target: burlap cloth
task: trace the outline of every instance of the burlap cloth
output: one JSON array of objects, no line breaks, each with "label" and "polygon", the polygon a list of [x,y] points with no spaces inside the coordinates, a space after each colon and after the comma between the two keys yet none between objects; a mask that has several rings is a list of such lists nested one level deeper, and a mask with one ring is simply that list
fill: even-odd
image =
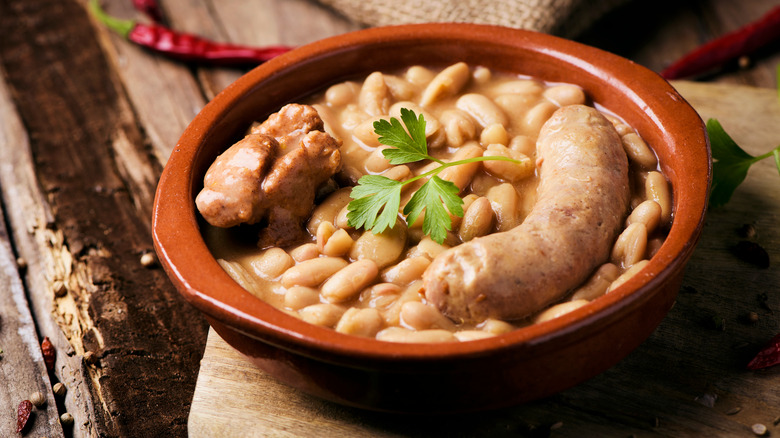
[{"label": "burlap cloth", "polygon": [[439,0],[320,0],[351,19],[370,26],[375,26],[427,22],[465,22],[500,25],[548,33],[571,38],[581,33],[606,12],[627,0]]}]

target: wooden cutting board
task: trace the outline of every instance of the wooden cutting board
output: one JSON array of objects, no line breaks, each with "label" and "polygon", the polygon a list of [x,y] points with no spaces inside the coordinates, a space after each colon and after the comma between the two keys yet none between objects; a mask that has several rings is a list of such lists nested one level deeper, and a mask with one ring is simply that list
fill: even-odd
[{"label": "wooden cutting board", "polygon": [[[751,426],[760,422],[773,434],[780,433],[779,367],[761,372],[748,372],[743,365],[780,329],[780,233],[777,226],[780,215],[780,177],[771,159],[756,164],[728,206],[710,212],[701,241],[687,269],[684,286],[673,309],[652,336],[644,344],[617,365],[596,378],[547,399],[497,411],[455,416],[418,417],[375,413],[349,408],[316,399],[280,383],[256,368],[211,331],[203,357],[189,417],[189,435],[195,437],[336,436],[342,437],[389,436],[542,436],[570,437],[593,436],[611,437],[646,436],[752,436]],[[705,120],[714,116],[743,148],[756,156],[780,144],[780,108],[776,91],[742,86],[678,82],[674,84]],[[773,266],[763,270],[739,259],[728,249],[744,238],[755,241],[768,250]],[[746,223],[754,227],[756,235],[746,238],[738,232]],[[752,311],[758,320],[749,319]]]}]

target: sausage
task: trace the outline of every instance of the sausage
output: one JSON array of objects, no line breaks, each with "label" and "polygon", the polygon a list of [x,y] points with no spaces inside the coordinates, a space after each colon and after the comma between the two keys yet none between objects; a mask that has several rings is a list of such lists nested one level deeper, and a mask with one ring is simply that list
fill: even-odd
[{"label": "sausage", "polygon": [[540,171],[537,203],[522,223],[513,229],[474,239],[437,256],[422,276],[426,300],[456,322],[479,322],[487,318],[510,320],[523,318],[562,298],[565,294],[584,281],[593,270],[608,259],[612,243],[620,229],[627,211],[630,196],[627,159],[618,134],[611,123],[595,109],[580,104],[559,108],[543,126],[537,143]]}]

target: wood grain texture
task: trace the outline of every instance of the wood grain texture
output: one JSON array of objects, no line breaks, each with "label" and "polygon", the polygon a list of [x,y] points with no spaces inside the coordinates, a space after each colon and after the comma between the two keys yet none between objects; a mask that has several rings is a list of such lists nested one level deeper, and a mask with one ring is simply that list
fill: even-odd
[{"label": "wood grain texture", "polygon": [[[591,380],[544,400],[495,411],[464,415],[424,418],[367,412],[321,401],[283,385],[254,367],[211,330],[203,359],[189,419],[189,434],[194,437],[324,436],[457,436],[652,437],[753,436],[750,427],[757,422],[766,425],[773,434],[780,432],[774,421],[780,414],[780,395],[775,384],[780,368],[749,373],[744,365],[780,328],[780,297],[775,290],[780,281],[780,232],[775,225],[780,214],[780,177],[770,160],[758,164],[727,206],[709,213],[703,236],[687,269],[682,290],[674,307],[653,335],[641,346],[613,368]],[[699,84],[681,81],[674,84],[704,118],[717,117],[743,148],[755,155],[775,147],[780,137],[780,106],[775,91],[741,86]],[[767,270],[742,262],[728,249],[742,238],[737,231],[748,222],[759,230],[754,240],[768,250],[773,265]],[[749,311],[760,315],[757,323],[748,322]]]}]

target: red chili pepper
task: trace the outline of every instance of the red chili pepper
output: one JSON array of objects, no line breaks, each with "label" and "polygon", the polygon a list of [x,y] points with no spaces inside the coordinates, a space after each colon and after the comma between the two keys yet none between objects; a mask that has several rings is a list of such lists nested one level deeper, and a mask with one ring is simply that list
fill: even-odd
[{"label": "red chili pepper", "polygon": [[48,337],[44,337],[41,344],[41,348],[42,354],[47,371],[52,372],[54,369],[56,358],[56,351],[53,345]]},{"label": "red chili pepper", "polygon": [[780,6],[776,6],[758,20],[705,44],[684,56],[661,72],[662,76],[667,79],[674,79],[691,76],[707,72],[723,65],[728,62],[750,54],[764,46],[780,38]]},{"label": "red chili pepper", "polygon": [[27,424],[31,414],[33,406],[30,400],[24,400],[18,405],[17,414],[17,426],[16,431],[17,433],[22,432],[25,428]]},{"label": "red chili pepper", "polygon": [[768,345],[761,350],[747,365],[747,369],[755,370],[769,367],[775,365],[780,364],[780,334],[778,334],[770,341]]},{"label": "red chili pepper", "polygon": [[189,62],[206,63],[214,65],[235,66],[261,63],[292,49],[291,47],[283,46],[253,47],[228,43],[219,43],[191,34],[178,32],[162,25],[138,23],[134,20],[120,20],[105,13],[99,5],[99,0],[92,0],[90,4],[91,10],[100,21],[126,39],[141,46],[176,60]]},{"label": "red chili pepper", "polygon": [[163,18],[162,11],[157,1],[155,0],[133,0],[133,5],[138,11],[142,12],[155,22],[158,23],[163,23]]}]

